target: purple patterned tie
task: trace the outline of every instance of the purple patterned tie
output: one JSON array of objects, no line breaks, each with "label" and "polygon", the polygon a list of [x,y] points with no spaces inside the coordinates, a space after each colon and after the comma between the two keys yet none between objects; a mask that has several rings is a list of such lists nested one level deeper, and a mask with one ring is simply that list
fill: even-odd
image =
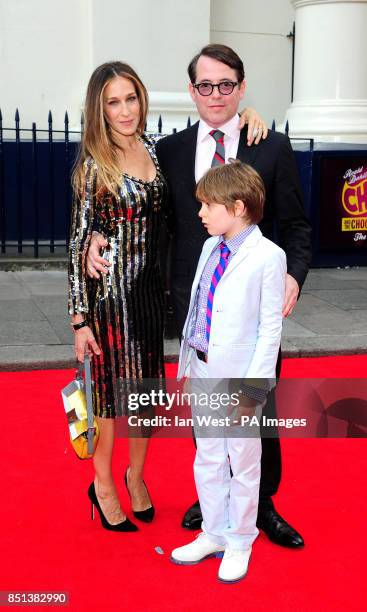
[{"label": "purple patterned tie", "polygon": [[214,271],[212,278],[207,300],[206,317],[206,338],[209,343],[210,332],[211,326],[212,312],[214,293],[219,282],[228,264],[228,260],[230,252],[228,247],[225,242],[221,242],[219,246],[220,246],[220,258],[219,262]]},{"label": "purple patterned tie", "polygon": [[211,167],[214,167],[222,165],[225,163],[225,158],[224,137],[224,133],[219,130],[210,130],[210,134],[216,142],[216,149],[212,160]]}]

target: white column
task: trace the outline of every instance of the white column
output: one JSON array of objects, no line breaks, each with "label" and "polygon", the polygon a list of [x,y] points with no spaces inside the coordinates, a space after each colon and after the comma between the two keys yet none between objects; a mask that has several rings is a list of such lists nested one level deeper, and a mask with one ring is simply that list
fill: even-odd
[{"label": "white column", "polygon": [[286,114],[290,128],[290,137],[314,137],[317,141],[340,142],[367,142],[367,71],[366,67],[367,49],[367,0],[291,0],[296,10],[296,34],[294,80],[294,99]]}]

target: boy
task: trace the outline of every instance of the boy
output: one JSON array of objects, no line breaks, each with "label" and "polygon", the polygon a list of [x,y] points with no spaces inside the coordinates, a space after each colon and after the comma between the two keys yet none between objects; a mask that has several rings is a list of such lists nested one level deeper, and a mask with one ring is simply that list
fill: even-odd
[{"label": "boy", "polygon": [[[277,246],[264,237],[256,224],[262,219],[264,199],[264,185],[256,170],[233,159],[231,163],[210,169],[197,184],[196,197],[202,203],[199,216],[211,237],[204,244],[193,284],[189,309],[184,328],[179,361],[178,380],[188,373],[197,392],[204,387],[213,390],[219,379],[259,379],[241,385],[246,394],[239,395],[240,405],[236,412],[237,417],[253,414],[257,405],[263,405],[269,387],[267,381],[275,378],[275,368],[280,344],[286,269],[285,253]],[[252,544],[258,534],[256,523],[260,477],[261,442],[259,438],[234,437],[235,430],[227,427],[225,436],[213,437],[213,429],[205,436],[197,429],[197,450],[194,465],[195,480],[203,515],[202,532],[192,543],[172,551],[171,560],[177,564],[192,565],[224,551],[218,577],[222,582],[236,582],[246,575]],[[194,405],[193,412],[194,422],[201,409]]]}]

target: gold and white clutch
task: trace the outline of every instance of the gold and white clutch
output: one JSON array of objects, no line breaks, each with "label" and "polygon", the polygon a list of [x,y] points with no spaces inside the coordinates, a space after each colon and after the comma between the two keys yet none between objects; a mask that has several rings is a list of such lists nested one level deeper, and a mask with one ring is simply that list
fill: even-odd
[{"label": "gold and white clutch", "polygon": [[62,389],[61,393],[67,418],[69,431],[70,441],[77,455],[81,459],[87,459],[92,457],[98,442],[99,434],[98,426],[95,418],[93,414],[91,382],[90,360],[89,356],[85,356],[84,365],[79,362],[76,374],[75,379]]}]

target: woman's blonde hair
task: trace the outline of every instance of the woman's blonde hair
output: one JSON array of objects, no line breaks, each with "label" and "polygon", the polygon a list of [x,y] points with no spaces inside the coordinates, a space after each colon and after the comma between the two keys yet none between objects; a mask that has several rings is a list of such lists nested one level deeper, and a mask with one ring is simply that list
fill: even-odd
[{"label": "woman's blonde hair", "polygon": [[97,170],[97,191],[106,189],[116,195],[121,178],[121,172],[118,165],[117,146],[113,139],[104,116],[103,97],[106,86],[115,78],[119,76],[130,80],[134,86],[140,105],[140,118],[137,130],[137,134],[142,134],[145,128],[148,106],[148,94],[146,88],[137,74],[129,65],[118,61],[111,61],[103,64],[95,69],[88,84],[84,112],[84,128],[79,153],[74,169],[72,179],[73,188],[76,193],[82,193],[85,185],[85,173],[83,166],[85,161],[89,156],[94,159]]}]

